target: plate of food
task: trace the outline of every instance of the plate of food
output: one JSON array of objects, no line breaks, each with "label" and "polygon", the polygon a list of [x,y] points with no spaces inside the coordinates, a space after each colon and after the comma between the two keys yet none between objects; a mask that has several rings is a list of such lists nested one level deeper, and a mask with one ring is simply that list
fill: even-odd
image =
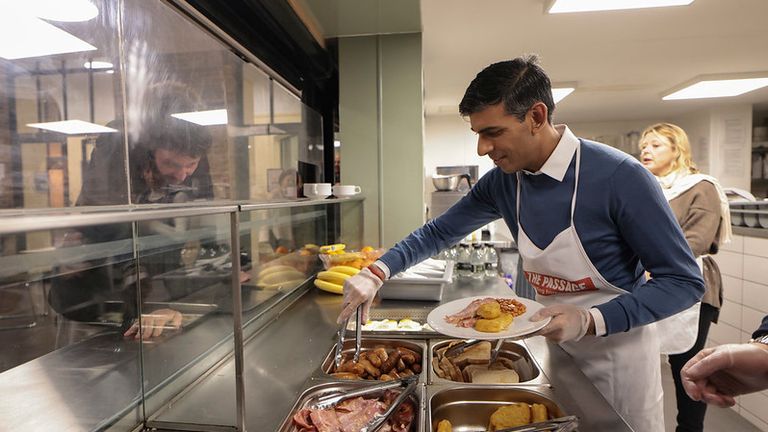
[{"label": "plate of food", "polygon": [[530,334],[542,328],[548,324],[551,318],[533,322],[528,319],[545,306],[535,301],[514,296],[477,296],[457,300],[441,305],[430,312],[427,319],[428,324],[437,332],[452,337],[468,339],[482,339],[489,340],[522,337]]}]

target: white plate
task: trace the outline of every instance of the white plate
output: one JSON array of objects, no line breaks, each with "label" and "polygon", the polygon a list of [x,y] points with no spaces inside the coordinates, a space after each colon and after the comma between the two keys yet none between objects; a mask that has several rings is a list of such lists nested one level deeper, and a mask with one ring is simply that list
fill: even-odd
[{"label": "white plate", "polygon": [[[535,322],[529,321],[529,318],[545,306],[535,301],[514,296],[477,296],[455,300],[442,305],[432,310],[428,315],[427,322],[436,332],[453,337],[467,339],[478,339],[491,340],[511,338],[526,336],[542,328],[548,324],[551,318]],[[456,313],[462,310],[474,300],[488,297],[499,298],[510,298],[518,301],[526,306],[526,312],[519,316],[515,317],[512,323],[506,330],[496,333],[479,332],[473,328],[464,328],[445,321],[445,317]]]}]

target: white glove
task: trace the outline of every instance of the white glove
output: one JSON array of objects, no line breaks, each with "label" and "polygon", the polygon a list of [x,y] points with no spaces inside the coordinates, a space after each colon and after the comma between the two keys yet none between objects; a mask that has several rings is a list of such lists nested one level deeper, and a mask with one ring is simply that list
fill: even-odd
[{"label": "white glove", "polygon": [[544,327],[534,334],[541,335],[555,342],[578,341],[586,335],[592,318],[590,314],[586,309],[576,306],[568,304],[559,304],[543,308],[528,319],[531,321],[540,321],[548,317],[552,317],[552,320]]},{"label": "white glove", "polygon": [[685,364],[681,371],[682,383],[688,395],[694,400],[723,407],[733,406],[735,402],[734,396],[768,389],[768,348],[764,344],[754,343],[745,344],[728,344],[702,350]]},{"label": "white glove", "polygon": [[367,323],[370,308],[378,290],[383,284],[382,280],[367,268],[365,268],[355,275],[345,280],[343,290],[343,309],[336,322],[341,324],[352,315],[354,314],[359,305],[364,304],[362,315],[362,324]]}]

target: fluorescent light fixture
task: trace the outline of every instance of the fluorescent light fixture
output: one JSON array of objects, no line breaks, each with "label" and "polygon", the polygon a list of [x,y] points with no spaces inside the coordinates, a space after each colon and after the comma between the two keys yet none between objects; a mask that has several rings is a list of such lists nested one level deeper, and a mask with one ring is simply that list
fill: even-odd
[{"label": "fluorescent light fixture", "polygon": [[25,0],[27,10],[35,16],[48,20],[64,22],[78,22],[87,21],[94,18],[98,15],[98,9],[90,0]]},{"label": "fluorescent light fixture", "polygon": [[764,87],[768,86],[768,72],[759,73],[701,76],[694,79],[665,93],[661,99],[666,100],[697,99],[704,98],[729,97],[736,96]]},{"label": "fluorescent light fixture", "polygon": [[683,6],[691,4],[694,0],[551,0],[545,7],[545,11],[550,14],[595,11],[619,10],[676,6]]},{"label": "fluorescent light fixture", "polygon": [[39,123],[31,123],[26,125],[31,127],[58,132],[70,135],[77,135],[101,133],[111,133],[118,132],[118,130],[92,123],[79,120],[65,120],[67,121],[62,121]]},{"label": "fluorescent light fixture", "polygon": [[76,37],[71,34],[35,17],[16,13],[4,14],[5,10],[0,10],[0,57],[11,60],[23,58],[46,56],[57,54],[97,50],[94,46]]},{"label": "fluorescent light fixture", "polygon": [[556,104],[573,92],[575,89],[575,87],[560,87],[556,88],[552,87],[552,94],[555,105]]},{"label": "fluorescent light fixture", "polygon": [[88,69],[98,70],[101,69],[110,69],[114,67],[112,63],[104,61],[91,61],[84,63],[84,67]]},{"label": "fluorescent light fixture", "polygon": [[227,110],[225,109],[218,109],[216,110],[200,111],[180,113],[171,114],[171,116],[177,118],[200,125],[206,126],[211,125],[223,125],[228,123]]}]

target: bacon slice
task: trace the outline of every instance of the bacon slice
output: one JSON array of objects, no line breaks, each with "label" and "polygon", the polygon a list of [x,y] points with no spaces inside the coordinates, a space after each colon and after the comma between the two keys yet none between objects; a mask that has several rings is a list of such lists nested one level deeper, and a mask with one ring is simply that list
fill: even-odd
[{"label": "bacon slice", "polygon": [[466,319],[473,318],[478,308],[483,304],[495,301],[497,300],[493,298],[489,297],[488,298],[478,299],[474,300],[469,304],[462,310],[452,315],[448,315],[444,318],[447,323],[457,324]]},{"label": "bacon slice", "polygon": [[314,426],[316,427],[318,432],[341,432],[343,429],[336,412],[332,410],[311,410],[310,417]]}]

